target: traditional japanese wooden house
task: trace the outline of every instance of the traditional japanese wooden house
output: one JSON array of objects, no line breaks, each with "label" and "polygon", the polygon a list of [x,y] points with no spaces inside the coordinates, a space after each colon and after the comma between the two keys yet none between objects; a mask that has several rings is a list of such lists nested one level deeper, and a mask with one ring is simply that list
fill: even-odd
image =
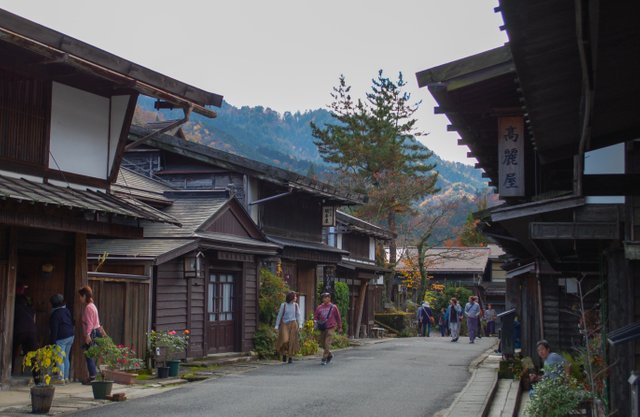
[{"label": "traditional japanese wooden house", "polygon": [[[292,172],[193,142],[186,142],[177,137],[164,134],[147,141],[145,145],[126,153],[124,159],[124,166],[148,177],[159,179],[177,189],[197,191],[227,188],[240,202],[261,231],[267,236],[268,240],[282,247],[277,258],[272,259],[273,269],[279,263],[288,286],[300,294],[300,302],[307,317],[313,312],[318,279],[323,281],[327,266],[334,268],[348,252],[323,243],[323,229],[334,225],[336,207],[362,203],[362,196],[345,192],[334,187]],[[131,131],[133,141],[148,134],[147,128],[133,127]]]},{"label": "traditional japanese wooden house", "polygon": [[[527,354],[533,354],[535,339],[548,338],[556,350],[570,350],[572,345],[583,343],[575,316],[580,292],[592,291],[585,301],[600,317],[603,345],[608,332],[639,320],[637,299],[640,293],[638,255],[638,170],[640,126],[638,101],[640,61],[640,30],[636,21],[639,5],[590,2],[559,3],[548,1],[501,0],[497,10],[502,14],[510,41],[508,45],[418,73],[418,84],[427,87],[438,102],[437,112],[446,114],[453,124],[448,128],[461,134],[460,144],[466,144],[506,203],[487,214],[484,231],[500,243],[512,260],[507,264],[508,302],[516,303],[523,326],[523,348]],[[612,345],[607,351],[610,368],[607,402],[610,410],[622,415],[630,415],[628,376],[631,371],[640,369],[638,345]]]},{"label": "traditional japanese wooden house", "polygon": [[349,285],[350,299],[347,321],[349,336],[357,338],[362,337],[367,337],[371,334],[370,330],[374,325],[375,306],[380,303],[382,277],[391,270],[384,268],[384,244],[395,237],[393,233],[383,228],[341,211],[337,211],[336,227],[330,227],[327,231],[327,244],[346,251],[336,269],[336,280],[345,282]]},{"label": "traditional japanese wooden house", "polygon": [[[0,158],[0,388],[9,383],[13,371],[21,369],[14,357],[21,352],[13,352],[14,310],[17,283],[28,287],[27,295],[36,313],[38,345],[48,343],[49,297],[55,293],[64,294],[78,324],[81,311],[76,294],[81,286],[88,284],[86,246],[87,236],[130,238],[142,237],[141,221],[177,223],[174,218],[136,200],[111,193],[110,186],[117,176],[138,94],[143,93],[160,99],[163,104],[186,108],[212,117],[216,114],[204,106],[221,104],[222,97],[187,85],[0,9]],[[86,370],[78,341],[73,350],[72,376],[81,377]],[[75,340],[81,340],[80,325]]]},{"label": "traditional japanese wooden house", "polygon": [[[257,304],[258,276],[262,258],[275,256],[281,247],[269,242],[251,219],[239,201],[226,190],[196,191],[164,191],[164,197],[172,202],[163,212],[179,220],[183,227],[164,224],[143,224],[145,232],[143,240],[103,239],[90,239],[88,249],[90,262],[105,252],[110,255],[101,270],[104,276],[113,279],[126,279],[134,275],[144,275],[151,281],[150,304],[150,315],[140,318],[138,337],[143,339],[146,332],[151,328],[162,331],[169,330],[190,330],[189,348],[186,357],[201,357],[211,353],[234,352],[247,352],[253,348],[253,339],[257,325]],[[126,330],[114,317],[112,324],[126,334]],[[128,172],[129,182],[140,174]],[[152,180],[141,177],[133,181],[144,183]]]}]

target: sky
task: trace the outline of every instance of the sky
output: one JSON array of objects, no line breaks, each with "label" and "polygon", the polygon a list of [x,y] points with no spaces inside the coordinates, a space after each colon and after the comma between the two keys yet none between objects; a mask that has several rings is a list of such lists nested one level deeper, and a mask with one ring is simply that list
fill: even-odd
[{"label": "sky", "polygon": [[242,0],[220,1],[112,0],[100,2],[81,0],[0,0],[0,7],[179,80],[224,96],[226,101],[236,106],[265,106],[281,112],[314,109],[327,106],[331,100],[330,93],[340,74],[345,75],[355,97],[363,96],[380,68],[392,78],[402,71],[413,99],[423,101],[416,115],[419,130],[430,133],[420,140],[444,159],[468,163],[475,161],[466,158],[467,147],[457,146],[458,133],[446,132],[447,116],[433,114],[435,102],[426,88],[418,89],[415,73],[447,62],[503,45],[508,39],[498,28],[502,24],[501,15],[493,12],[497,0],[325,0],[312,2],[305,0]]}]

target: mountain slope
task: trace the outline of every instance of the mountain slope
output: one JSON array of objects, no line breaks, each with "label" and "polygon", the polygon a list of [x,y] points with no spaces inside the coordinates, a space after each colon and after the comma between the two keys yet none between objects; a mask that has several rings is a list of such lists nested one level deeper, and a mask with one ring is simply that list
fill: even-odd
[{"label": "mountain slope", "polygon": [[[321,158],[314,143],[309,125],[311,121],[321,126],[332,120],[331,114],[323,109],[294,113],[286,112],[282,114],[261,106],[253,107],[244,106],[240,108],[224,103],[216,119],[209,119],[193,114],[191,120],[182,128],[188,139],[266,163],[304,174],[311,171],[320,176],[331,169]],[[441,190],[452,189],[470,196],[484,190],[487,186],[479,171],[471,166],[456,162],[446,161],[434,154],[433,160],[440,175],[438,186]],[[145,123],[150,121],[177,118],[182,117],[182,112],[177,110],[156,112],[153,106],[154,98],[140,97],[134,123]]]}]

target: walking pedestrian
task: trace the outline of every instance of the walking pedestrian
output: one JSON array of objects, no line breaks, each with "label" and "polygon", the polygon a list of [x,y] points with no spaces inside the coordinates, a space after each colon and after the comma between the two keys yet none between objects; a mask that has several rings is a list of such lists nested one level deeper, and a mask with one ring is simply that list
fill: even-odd
[{"label": "walking pedestrian", "polygon": [[69,358],[74,339],[74,326],[72,317],[70,312],[66,307],[63,295],[59,294],[54,294],[50,299],[52,309],[49,321],[50,329],[50,337],[51,343],[59,346],[63,353],[63,362],[60,366],[60,377],[58,381],[63,382],[69,382],[70,376],[70,363]]},{"label": "walking pedestrian", "polygon": [[487,337],[491,336],[495,334],[495,321],[497,316],[496,312],[493,308],[492,304],[488,304],[487,309],[484,313],[484,319],[486,323],[486,333],[485,333]]},{"label": "walking pedestrian", "polygon": [[442,337],[446,337],[447,332],[446,329],[447,325],[446,314],[446,309],[442,306],[440,313],[438,321],[439,328],[441,336]]},{"label": "walking pedestrian", "polygon": [[[83,350],[88,350],[95,340],[106,335],[100,323],[98,310],[94,303],[92,287],[84,286],[78,292],[81,302],[85,305],[82,313],[83,335],[84,339]],[[94,359],[86,356],[86,361],[89,374],[89,378],[82,383],[88,385],[95,380],[97,373],[96,365]]]},{"label": "walking pedestrian", "polygon": [[421,331],[422,337],[430,337],[431,324],[434,322],[433,312],[428,302],[425,301],[419,309],[419,320]]},{"label": "walking pedestrian", "polygon": [[294,292],[289,292],[286,296],[285,302],[281,304],[277,318],[275,328],[278,332],[278,337],[276,343],[276,348],[278,352],[282,357],[283,363],[292,363],[292,359],[298,352],[300,348],[299,343],[299,330],[303,325],[302,315],[297,300],[297,294]]},{"label": "walking pedestrian", "polygon": [[457,342],[459,338],[459,326],[462,316],[462,307],[458,304],[457,298],[453,297],[450,301],[450,305],[447,307],[446,314],[446,318],[449,326],[451,338],[451,342]]},{"label": "walking pedestrian", "polygon": [[480,314],[480,307],[477,303],[477,297],[471,296],[468,303],[465,306],[464,312],[467,319],[467,323],[469,334],[469,343],[473,344],[477,335],[478,331],[479,318]]},{"label": "walking pedestrian", "polygon": [[342,329],[342,323],[338,307],[331,303],[331,294],[326,292],[320,295],[322,303],[316,308],[314,316],[316,324],[316,328],[321,331],[320,338],[320,345],[323,349],[323,353],[321,365],[326,365],[330,363],[333,357],[333,355],[330,350],[333,337],[336,331],[340,332]]}]

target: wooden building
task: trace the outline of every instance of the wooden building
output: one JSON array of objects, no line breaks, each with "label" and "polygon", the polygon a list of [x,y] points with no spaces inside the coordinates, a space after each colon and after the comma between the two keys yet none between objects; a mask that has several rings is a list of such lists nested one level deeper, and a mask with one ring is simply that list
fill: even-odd
[{"label": "wooden building", "polygon": [[[271,242],[282,247],[277,258],[273,259],[272,265],[274,269],[279,261],[288,286],[300,294],[300,302],[307,318],[311,315],[314,308],[316,287],[319,280],[324,280],[325,267],[335,267],[347,252],[323,243],[323,229],[333,225],[336,207],[357,204],[362,201],[362,196],[345,192],[328,185],[295,173],[196,143],[184,141],[177,137],[168,135],[158,135],[141,146],[125,154],[123,166],[151,178],[157,179],[177,189],[196,191],[227,189],[237,198],[255,223]],[[131,131],[133,141],[148,134],[148,129],[134,126]]]},{"label": "wooden building", "polygon": [[350,301],[347,320],[348,326],[348,333],[351,338],[367,337],[371,334],[370,330],[374,325],[374,315],[376,311],[376,298],[381,294],[382,286],[382,277],[391,270],[384,268],[384,244],[396,237],[392,232],[341,211],[337,211],[336,222],[336,227],[332,227],[327,230],[327,244],[348,252],[337,266],[335,274],[336,280],[345,282],[349,285],[350,293]]},{"label": "wooden building", "polygon": [[[253,348],[253,339],[257,325],[257,304],[258,276],[262,258],[275,256],[281,247],[267,241],[265,236],[257,227],[237,199],[224,190],[212,191],[165,191],[164,196],[171,200],[171,205],[164,209],[165,213],[179,220],[183,227],[163,224],[144,224],[144,240],[105,239],[89,241],[89,257],[94,259],[106,252],[110,255],[103,268],[104,275],[116,280],[119,276],[144,275],[151,289],[143,305],[149,306],[150,314],[140,320],[138,337],[143,338],[147,330],[191,330],[188,357],[201,357],[211,353],[232,352],[247,352]],[[129,178],[137,175],[129,173]]]},{"label": "wooden building", "polygon": [[[175,219],[147,205],[123,196],[116,196],[110,192],[110,185],[117,176],[138,94],[147,94],[177,107],[185,107],[209,116],[215,115],[206,105],[220,105],[221,97],[184,84],[70,37],[0,9],[0,176],[0,389],[8,385],[13,371],[21,369],[16,357],[20,352],[12,352],[16,284],[28,285],[27,294],[36,312],[38,345],[48,343],[49,297],[55,293],[64,294],[77,322],[81,324],[77,290],[88,283],[86,247],[87,236],[133,238],[142,236],[141,221],[176,223]],[[73,354],[72,375],[78,379],[87,371],[80,348],[81,333],[79,324]]]},{"label": "wooden building", "polygon": [[[419,85],[428,87],[440,106],[435,111],[446,114],[451,122],[449,129],[461,134],[460,143],[467,145],[492,184],[497,187],[505,204],[486,212],[483,231],[501,244],[511,259],[506,265],[508,302],[515,304],[521,317],[523,348],[526,354],[533,355],[536,339],[547,338],[556,350],[570,350],[573,344],[581,344],[577,318],[568,313],[577,308],[580,281],[583,292],[594,289],[585,302],[601,316],[603,346],[609,332],[639,320],[637,299],[640,294],[638,255],[638,207],[640,184],[638,173],[640,127],[638,94],[640,90],[640,29],[637,24],[638,4],[617,5],[605,2],[568,2],[501,0],[497,10],[502,14],[509,40],[508,45],[417,73]],[[636,345],[609,346],[606,353],[611,367],[606,401],[610,410],[622,415],[630,415],[628,378],[631,371],[640,369],[640,351]]]}]

